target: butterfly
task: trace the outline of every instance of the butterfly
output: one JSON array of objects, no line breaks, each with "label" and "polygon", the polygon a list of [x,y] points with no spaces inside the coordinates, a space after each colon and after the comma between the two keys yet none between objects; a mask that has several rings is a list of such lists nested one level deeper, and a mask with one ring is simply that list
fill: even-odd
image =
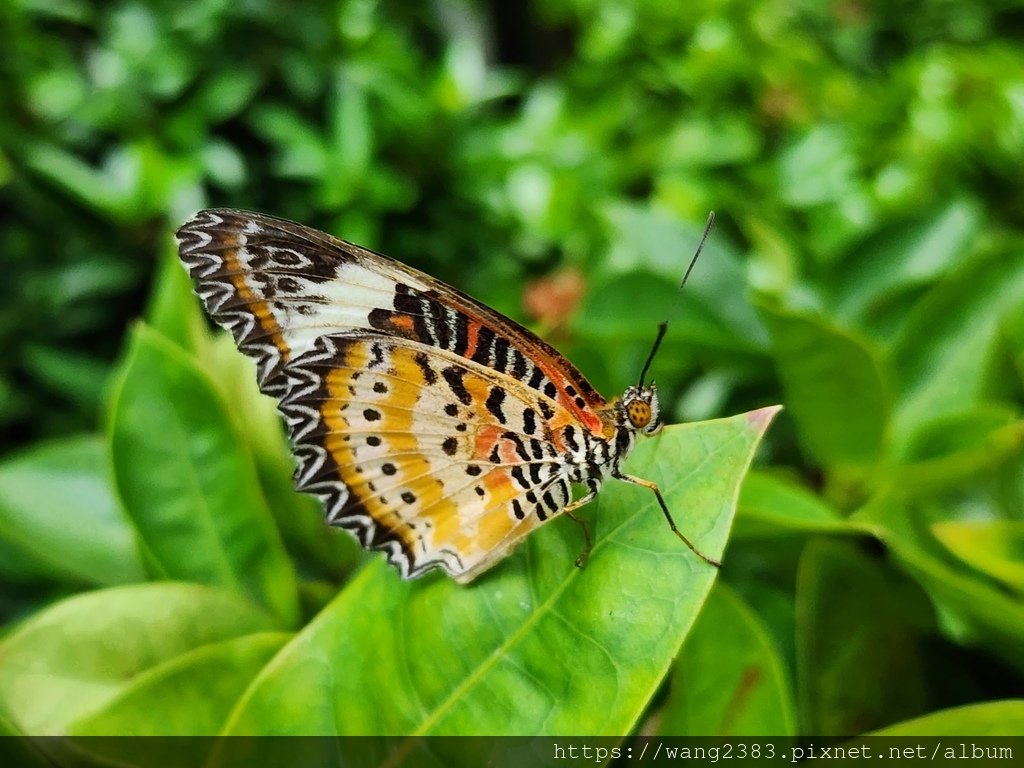
[{"label": "butterfly", "polygon": [[[526,328],[450,286],[390,258],[291,221],[242,210],[212,209],[199,212],[176,232],[180,256],[210,317],[232,334],[239,350],[255,359],[260,390],[278,399],[296,459],[295,488],[321,498],[328,523],[352,532],[366,549],[381,550],[404,578],[415,578],[435,567],[466,584],[506,556],[531,531],[560,514],[581,524],[585,547],[576,564],[582,566],[592,545],[589,528],[574,512],[595,498],[608,476],[652,490],[673,532],[697,555],[717,567],[678,530],[656,483],[624,473],[620,466],[640,436],[655,435],[662,427],[656,385],[642,381],[667,327],[663,325],[637,384],[609,403],[563,355]],[[573,486],[582,486],[583,494],[573,501]]]}]

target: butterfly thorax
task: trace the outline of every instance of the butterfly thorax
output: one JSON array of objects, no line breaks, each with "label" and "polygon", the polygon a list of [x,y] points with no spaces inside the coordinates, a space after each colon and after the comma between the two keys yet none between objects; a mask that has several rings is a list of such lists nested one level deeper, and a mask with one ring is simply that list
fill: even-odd
[{"label": "butterfly thorax", "polygon": [[620,464],[629,454],[635,445],[638,434],[649,436],[657,433],[664,426],[660,419],[658,399],[655,384],[643,387],[631,386],[617,399],[599,413],[606,427],[600,435],[591,434],[571,425],[564,427],[560,435],[560,441],[566,450],[566,461],[570,469],[570,479],[576,483],[600,482],[607,477],[618,473]]}]

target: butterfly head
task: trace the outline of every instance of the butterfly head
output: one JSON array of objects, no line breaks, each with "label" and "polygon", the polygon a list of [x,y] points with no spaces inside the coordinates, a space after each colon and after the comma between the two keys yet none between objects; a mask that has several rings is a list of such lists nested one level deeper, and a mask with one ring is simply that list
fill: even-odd
[{"label": "butterfly head", "polygon": [[617,404],[621,422],[623,426],[627,426],[638,432],[650,436],[660,431],[664,425],[660,418],[660,412],[656,385],[652,382],[646,386],[630,386],[625,392]]}]

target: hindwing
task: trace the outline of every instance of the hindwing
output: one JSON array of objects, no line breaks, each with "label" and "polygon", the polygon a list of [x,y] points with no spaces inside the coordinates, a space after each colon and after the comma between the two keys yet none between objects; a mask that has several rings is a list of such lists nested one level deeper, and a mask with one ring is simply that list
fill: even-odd
[{"label": "hindwing", "polygon": [[571,487],[553,433],[573,420],[573,416],[551,399],[502,374],[443,349],[379,333],[326,334],[284,367],[288,391],[281,403],[298,459],[297,488],[322,498],[329,523],[352,531],[366,547],[383,550],[406,579],[438,566],[460,582],[467,582],[506,555],[526,534],[562,510],[571,498]]}]

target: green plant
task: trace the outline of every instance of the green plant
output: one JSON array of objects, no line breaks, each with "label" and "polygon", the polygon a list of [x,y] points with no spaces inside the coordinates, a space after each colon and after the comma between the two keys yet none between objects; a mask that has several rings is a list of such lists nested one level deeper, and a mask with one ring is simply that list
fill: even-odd
[{"label": "green plant", "polygon": [[[0,122],[0,255],[11,278],[0,285],[0,417],[9,454],[0,459],[0,570],[3,576],[0,693],[6,730],[108,732],[141,729],[139,710],[160,711],[169,731],[581,732],[694,734],[1019,733],[1024,725],[1024,601],[1020,563],[1024,537],[1024,245],[1021,13],[1016,4],[923,2],[910,15],[895,6],[706,0],[680,14],[676,1],[563,0],[529,7],[523,42],[496,37],[499,61],[489,57],[496,3],[456,3],[433,15],[401,3],[325,0],[286,11],[274,3],[235,7],[211,0],[186,7],[125,3],[30,3],[5,7]],[[254,207],[301,221],[404,259],[541,330],[608,396],[634,380],[658,320],[672,320],[655,372],[671,421],[694,422],[784,404],[742,486],[718,581],[689,557],[639,489],[607,487],[593,512],[601,542],[587,571],[573,571],[578,531],[551,523],[481,584],[461,589],[439,577],[407,585],[322,522],[317,503],[290,491],[290,460],[272,403],[255,394],[251,371],[226,338],[210,335],[171,250],[169,232],[205,203]],[[756,436],[739,417],[671,429],[629,465],[663,484],[681,527],[693,525],[724,547],[734,495]],[[709,207],[720,222],[683,296],[674,287]],[[481,703],[479,685],[524,704],[514,719]],[[635,597],[634,641],[605,631]],[[355,670],[351,659],[381,648],[403,664]],[[462,631],[482,643],[473,653],[439,639]],[[562,273],[577,287],[559,299],[544,278]],[[700,460],[697,445],[722,465],[691,477]],[[294,685],[309,691],[316,712],[287,695]],[[555,631],[559,652],[529,650]],[[613,706],[593,705],[614,678]],[[66,692],[64,707],[34,690]],[[76,679],[64,657],[96,676]]]}]

